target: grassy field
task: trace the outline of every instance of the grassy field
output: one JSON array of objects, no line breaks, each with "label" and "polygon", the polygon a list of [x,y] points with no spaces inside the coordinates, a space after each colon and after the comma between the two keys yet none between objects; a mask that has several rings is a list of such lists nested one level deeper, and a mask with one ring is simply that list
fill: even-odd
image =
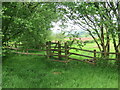
[{"label": "grassy field", "polygon": [[68,63],[55,62],[51,60],[47,60],[45,57],[35,56],[31,56],[10,54],[5,58],[3,58],[3,88],[117,88],[118,86],[118,78],[117,69],[116,69],[113,67],[100,67],[96,66],[81,62],[76,61],[72,61]]},{"label": "grassy field", "polygon": [[[45,57],[38,56],[24,55],[13,54],[11,53],[3,59],[3,73],[2,71],[3,79],[3,88],[117,88],[118,86],[118,75],[117,68],[116,68],[113,66],[97,66],[90,64],[82,62],[75,61],[71,61],[67,63],[66,63],[51,61],[55,59],[49,59],[49,60]],[[82,49],[93,50],[95,49],[95,43],[89,43]],[[82,51],[70,50],[70,52],[73,52],[91,56],[94,56],[91,53]],[[70,57],[79,59],[81,60],[86,59],[86,58],[79,56],[71,55]],[[31,53],[41,54],[45,54],[45,52],[33,51]],[[77,47],[75,44],[74,47]]]},{"label": "grassy field", "polygon": [[[94,43],[87,43],[82,49],[94,51],[94,50],[99,51],[98,47],[97,47],[96,43],[92,42]],[[94,56],[93,53],[84,51],[77,50],[79,51],[74,50],[70,50],[70,52],[78,53],[81,54],[90,56]],[[115,52],[114,49],[113,44],[109,45],[112,46],[109,48],[111,48],[110,52]],[[115,54],[111,54],[110,53],[109,58],[111,58],[115,59]],[[99,53],[96,54],[98,58],[99,57],[102,55]],[[87,59],[86,57],[75,56],[77,57],[80,58],[78,57],[82,58]],[[73,47],[80,48],[76,45],[71,46]],[[112,62],[114,62],[113,60]],[[110,62],[111,62],[111,61],[110,60]]]}]

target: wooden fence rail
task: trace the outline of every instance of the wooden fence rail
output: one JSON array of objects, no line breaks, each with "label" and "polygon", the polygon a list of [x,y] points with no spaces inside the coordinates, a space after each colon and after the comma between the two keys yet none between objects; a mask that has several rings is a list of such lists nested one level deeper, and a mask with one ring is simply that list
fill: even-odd
[{"label": "wooden fence rail", "polygon": [[[99,53],[106,53],[104,52],[97,52],[95,49],[94,51],[90,50],[81,49],[73,47],[69,47],[68,43],[66,42],[65,41],[64,46],[61,45],[64,45],[60,43],[62,42],[57,41],[59,42],[54,42],[48,41],[50,42],[46,42],[46,46],[45,44],[46,50],[38,49],[27,49],[23,50],[27,52],[27,53],[23,52],[15,52],[21,54],[36,55],[43,56],[47,56],[47,58],[50,58],[54,56],[58,56],[57,57],[59,60],[63,57],[67,60],[71,59],[70,60],[84,61],[85,60],[74,59],[76,58],[71,58],[70,55],[74,55],[81,56],[85,57],[92,58],[92,59],[94,62],[95,63],[97,58],[96,54]],[[72,49],[78,50],[82,51],[89,52],[93,53],[93,56],[91,56],[75,53],[69,51]],[[29,51],[46,51],[46,55],[38,54],[28,53],[28,50]],[[20,50],[22,49],[16,48],[7,47],[7,48],[16,50]],[[120,53],[117,53],[111,52],[107,54],[116,54],[114,55],[119,54],[120,54]],[[117,59],[105,58],[107,59],[105,60],[119,60]],[[55,46],[52,45],[55,44]],[[63,52],[64,55],[62,55]]]},{"label": "wooden fence rail", "polygon": [[69,53],[75,55],[82,56],[90,58],[94,58],[94,57],[81,54],[73,53]]}]

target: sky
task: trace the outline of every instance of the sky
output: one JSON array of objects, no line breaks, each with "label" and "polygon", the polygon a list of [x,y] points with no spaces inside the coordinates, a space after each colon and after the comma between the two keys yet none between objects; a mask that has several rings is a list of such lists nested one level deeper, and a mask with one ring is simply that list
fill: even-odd
[{"label": "sky", "polygon": [[58,25],[61,25],[62,23],[63,22],[59,21],[56,23],[57,22],[52,22],[52,24],[54,27],[50,29],[54,32],[52,33],[60,33],[62,31],[72,31],[70,30],[75,31],[83,31],[78,25],[74,25],[72,21],[69,20],[65,25],[69,26],[63,29]]}]

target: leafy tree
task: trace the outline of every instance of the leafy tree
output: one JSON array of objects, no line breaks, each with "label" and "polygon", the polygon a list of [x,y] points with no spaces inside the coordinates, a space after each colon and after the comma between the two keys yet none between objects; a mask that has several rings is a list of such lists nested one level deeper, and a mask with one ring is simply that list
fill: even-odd
[{"label": "leafy tree", "polygon": [[40,2],[36,3],[30,2],[22,2],[24,3],[18,2],[4,2],[3,5],[3,15],[2,19],[3,19],[2,31],[4,36],[3,37],[3,41],[2,43],[6,45],[9,42],[21,43],[26,47],[33,47],[37,48],[41,45],[39,44],[44,44],[48,39],[49,33],[47,32],[50,32],[50,28],[52,27],[51,22],[57,19],[58,14],[56,12],[55,6],[56,7],[55,3],[44,3]]},{"label": "leafy tree", "polygon": [[[61,7],[60,10],[62,10],[67,17],[68,18],[75,22],[74,23],[78,25],[84,30],[89,32],[89,33],[92,37],[98,46],[99,50],[105,52],[109,52],[110,50],[110,42],[113,41],[115,52],[116,50],[116,53],[120,52],[119,48],[120,42],[116,41],[120,39],[119,36],[119,31],[117,23],[118,13],[118,9],[119,3],[117,2],[68,2],[66,3],[62,3],[60,4],[67,8],[65,8]],[[96,34],[100,41],[99,43],[95,37]],[[104,56],[108,56],[107,54],[103,54]]]}]

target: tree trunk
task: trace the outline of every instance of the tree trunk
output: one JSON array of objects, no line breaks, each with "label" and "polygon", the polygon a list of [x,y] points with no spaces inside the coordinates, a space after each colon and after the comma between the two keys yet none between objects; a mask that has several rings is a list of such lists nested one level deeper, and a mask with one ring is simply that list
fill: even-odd
[{"label": "tree trunk", "polygon": [[109,58],[109,54],[108,54],[110,51],[110,37],[108,31],[109,30],[106,30],[107,36],[106,48],[107,50],[106,49],[107,53],[107,55],[106,53],[107,58]]},{"label": "tree trunk", "polygon": [[[106,49],[104,39],[104,33],[103,26],[102,24],[100,29],[101,31],[101,42],[102,52],[105,52],[101,54],[101,57],[105,57],[106,55]],[[101,20],[102,20],[102,19],[101,18]]]},{"label": "tree trunk", "polygon": [[[118,2],[118,44],[117,49],[118,47],[118,51],[120,54],[120,2]],[[118,62],[120,66],[120,55],[119,53],[117,57],[118,61]]]}]

